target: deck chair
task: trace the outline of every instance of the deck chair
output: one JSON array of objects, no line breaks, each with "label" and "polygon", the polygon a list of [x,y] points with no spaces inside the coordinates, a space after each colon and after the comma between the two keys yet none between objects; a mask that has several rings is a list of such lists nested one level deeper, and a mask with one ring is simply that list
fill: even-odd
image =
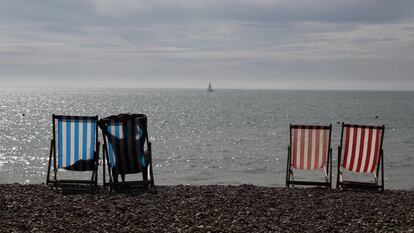
[{"label": "deck chair", "polygon": [[[151,143],[148,138],[147,125],[147,116],[143,114],[120,114],[101,119],[98,124],[102,131],[104,138],[103,154],[104,156],[103,164],[107,168],[109,176],[109,182],[106,182],[105,168],[103,171],[103,182],[105,187],[110,186],[111,190],[112,190],[128,186],[144,186],[151,190],[154,186],[154,181],[152,167],[152,162]],[[137,174],[142,172],[142,180],[126,181],[125,177],[129,174]],[[122,182],[118,182],[119,175],[121,176]],[[145,142],[147,147],[145,151]]]},{"label": "deck chair", "polygon": [[[294,125],[290,124],[290,144],[288,147],[288,153],[286,177],[286,188],[295,185],[300,185],[323,186],[330,189],[332,182],[332,160],[331,156],[332,152],[330,145],[331,139],[331,125],[327,126],[311,125]],[[294,169],[301,170],[310,170],[323,169],[324,173],[325,181],[323,182],[314,181],[294,180]]]},{"label": "deck chair", "polygon": [[[384,163],[382,146],[385,127],[384,125],[380,126],[356,125],[342,123],[341,142],[338,148],[338,162],[337,189],[359,189],[384,190]],[[347,181],[343,180],[343,174],[342,169],[356,173],[371,173],[375,181],[371,182]],[[381,182],[379,182],[379,173],[381,169]]]},{"label": "deck chair", "polygon": [[[53,126],[53,131],[51,143],[46,184],[51,184],[59,186],[84,186],[97,187],[97,177],[99,150],[100,144],[98,140],[98,128],[97,124],[98,120],[98,116],[73,116],[55,115],[52,116]],[[80,172],[91,172],[91,178],[82,180],[76,179],[58,179],[58,170],[64,170]],[[53,162],[53,178],[51,179],[50,175]]]}]

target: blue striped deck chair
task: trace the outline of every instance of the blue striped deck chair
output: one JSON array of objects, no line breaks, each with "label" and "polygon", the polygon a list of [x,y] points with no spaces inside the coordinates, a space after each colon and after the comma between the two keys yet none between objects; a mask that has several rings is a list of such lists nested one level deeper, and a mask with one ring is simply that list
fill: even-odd
[{"label": "blue striped deck chair", "polygon": [[[100,144],[98,140],[98,116],[73,116],[55,115],[52,116],[53,122],[53,137],[51,141],[50,154],[48,166],[47,180],[47,184],[51,183],[57,186],[84,186],[97,187],[97,177],[99,150]],[[75,179],[58,179],[58,171],[62,171],[65,170],[70,171],[85,172],[87,171],[92,173],[90,179],[79,179],[85,175],[75,174]],[[52,160],[53,162],[53,171],[54,175],[51,180],[51,174]]]},{"label": "blue striped deck chair", "polygon": [[[109,186],[113,190],[121,187],[140,186],[144,186],[151,190],[154,186],[154,181],[152,167],[152,162],[151,143],[148,138],[147,123],[147,116],[143,114],[120,114],[101,119],[98,124],[102,131],[104,140],[103,153],[104,160],[103,161],[104,166],[103,173],[104,186]],[[135,176],[130,174],[138,174],[142,172],[142,181]],[[109,183],[107,183],[105,174],[106,166],[108,171]],[[123,182],[117,182],[120,175]],[[125,179],[128,174],[128,181]]]}]

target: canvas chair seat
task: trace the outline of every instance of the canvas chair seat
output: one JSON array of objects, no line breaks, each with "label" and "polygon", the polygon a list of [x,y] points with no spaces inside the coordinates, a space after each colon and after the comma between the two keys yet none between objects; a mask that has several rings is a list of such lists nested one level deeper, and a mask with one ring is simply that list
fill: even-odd
[{"label": "canvas chair seat", "polygon": [[[85,184],[97,187],[97,177],[99,150],[98,132],[97,128],[98,116],[76,116],[54,115],[52,116],[53,126],[53,136],[52,136],[47,178],[46,182],[47,184],[62,185],[67,184],[78,185]],[[58,170],[79,171],[91,171],[92,173],[90,180],[80,179],[58,179]],[[51,179],[50,174],[52,166],[53,161],[53,179]]]},{"label": "canvas chair seat", "polygon": [[[341,139],[341,143],[338,149],[338,165],[337,188],[342,189],[365,189],[384,190],[384,163],[382,146],[385,126],[356,125],[343,123],[342,126]],[[350,180],[343,180],[343,169],[351,173],[368,174],[372,174],[374,179],[373,182],[362,182]]]},{"label": "canvas chair seat", "polygon": [[[109,176],[109,183],[106,183],[106,176],[104,172],[104,185],[108,185],[112,188],[116,188],[122,185],[131,184],[144,185],[150,188],[154,186],[154,181],[152,171],[152,164],[151,143],[148,138],[147,125],[147,117],[143,114],[121,114],[104,118],[99,121],[99,127],[101,128],[104,138],[104,167],[106,163]],[[142,173],[142,181],[126,181],[125,177],[129,174],[136,174],[138,173]],[[117,182],[120,175],[123,183]]]},{"label": "canvas chair seat", "polygon": [[[327,126],[313,125],[294,125],[290,124],[290,144],[288,147],[288,153],[286,177],[286,188],[295,185],[305,185],[322,186],[330,188],[331,186],[331,176],[332,164],[330,143],[331,135],[331,125]],[[325,182],[302,180],[294,180],[294,170],[319,170],[324,169]]]}]

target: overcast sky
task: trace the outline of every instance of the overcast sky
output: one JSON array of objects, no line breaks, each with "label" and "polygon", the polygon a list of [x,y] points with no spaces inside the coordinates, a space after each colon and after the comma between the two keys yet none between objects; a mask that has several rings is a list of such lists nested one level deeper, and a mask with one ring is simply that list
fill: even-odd
[{"label": "overcast sky", "polygon": [[206,88],[209,82],[216,88],[315,89],[363,89],[414,90],[414,0],[161,0],[0,0],[0,87],[101,87]]}]

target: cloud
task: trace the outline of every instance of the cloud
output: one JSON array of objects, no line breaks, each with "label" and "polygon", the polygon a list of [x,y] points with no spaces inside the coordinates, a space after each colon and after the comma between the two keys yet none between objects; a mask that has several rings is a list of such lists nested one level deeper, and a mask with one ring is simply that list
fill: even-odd
[{"label": "cloud", "polygon": [[[154,1],[134,0],[47,0],[39,1],[17,0],[2,0],[0,4],[0,81],[5,85],[15,80],[19,85],[32,78],[59,85],[69,79],[90,84],[95,80],[104,80],[99,86],[119,85],[116,80],[121,79],[136,85],[143,83],[148,87],[191,86],[205,85],[206,80],[212,81],[212,77],[231,87],[236,83],[241,87],[290,88],[301,82],[305,88],[319,87],[322,82],[326,88],[344,87],[346,80],[363,83],[367,88],[372,80],[379,80],[377,87],[389,86],[414,88],[412,80],[414,56],[414,1],[358,0],[302,0],[298,1],[278,0],[273,1],[263,0],[256,1],[244,0],[158,0]],[[397,85],[398,81],[409,85]]]},{"label": "cloud", "polygon": [[121,1],[113,0],[90,0],[99,14],[117,17],[130,17],[139,19],[166,20],[170,22],[173,21],[189,19],[196,20],[225,20],[258,21],[272,22],[289,21],[345,22],[358,22],[381,23],[405,19],[412,17],[414,10],[414,2],[410,0],[398,0],[394,1],[382,0],[349,0],[345,1],[339,0],[300,0],[296,1],[280,0],[271,1],[263,0],[258,1],[244,0],[212,0],[208,1],[202,0],[164,0],[152,1],[138,0],[140,1],[128,0]]},{"label": "cloud", "polygon": [[132,24],[144,24],[158,22],[172,22],[225,20],[273,22],[305,21],[328,22],[334,23],[359,22],[380,23],[393,22],[413,17],[414,10],[414,2],[410,0],[346,0],[298,0],[294,1],[284,0],[258,0],[254,1],[248,0],[156,0],[152,1],[142,0],[75,0],[69,1],[57,0],[30,1],[26,0],[3,0],[0,4],[0,11],[2,18],[11,19],[19,21],[46,22],[59,22],[67,24],[92,24],[99,25],[123,23]]}]

